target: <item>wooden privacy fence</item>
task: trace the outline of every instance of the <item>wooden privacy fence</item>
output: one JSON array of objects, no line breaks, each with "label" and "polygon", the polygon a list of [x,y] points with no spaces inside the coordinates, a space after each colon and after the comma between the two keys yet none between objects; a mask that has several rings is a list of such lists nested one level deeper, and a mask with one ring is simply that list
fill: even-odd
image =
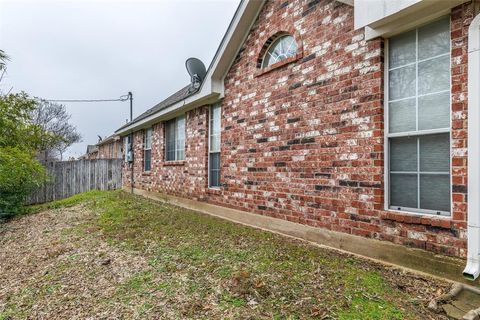
[{"label": "wooden privacy fence", "polygon": [[27,200],[27,204],[38,204],[65,198],[80,193],[92,190],[109,190],[121,188],[122,182],[122,159],[100,159],[98,160],[82,160],[68,161],[48,162],[46,165],[46,170],[49,177],[49,181],[45,182],[43,186],[35,191]]}]

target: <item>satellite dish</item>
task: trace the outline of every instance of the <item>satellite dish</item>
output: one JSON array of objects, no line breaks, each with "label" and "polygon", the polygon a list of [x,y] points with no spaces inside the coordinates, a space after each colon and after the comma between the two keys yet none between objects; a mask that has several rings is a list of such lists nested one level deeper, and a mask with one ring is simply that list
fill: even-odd
[{"label": "satellite dish", "polygon": [[191,78],[191,82],[193,87],[198,88],[203,81],[206,75],[206,70],[205,66],[202,61],[196,58],[190,58],[185,61],[186,68]]}]

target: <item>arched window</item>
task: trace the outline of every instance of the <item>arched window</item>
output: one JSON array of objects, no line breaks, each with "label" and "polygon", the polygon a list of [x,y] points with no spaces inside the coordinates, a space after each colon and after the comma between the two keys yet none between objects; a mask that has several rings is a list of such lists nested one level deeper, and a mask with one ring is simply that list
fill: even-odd
[{"label": "arched window", "polygon": [[262,64],[262,68],[268,67],[276,63],[296,55],[298,46],[293,36],[287,34],[281,36],[274,40],[267,50],[263,58]]}]

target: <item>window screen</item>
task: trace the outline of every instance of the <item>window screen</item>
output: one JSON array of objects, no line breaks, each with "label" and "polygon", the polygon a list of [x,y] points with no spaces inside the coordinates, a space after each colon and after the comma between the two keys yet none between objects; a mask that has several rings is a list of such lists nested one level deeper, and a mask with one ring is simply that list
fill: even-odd
[{"label": "window screen", "polygon": [[183,115],[174,119],[173,119],[166,122],[165,135],[166,133],[166,161],[170,161],[185,160],[185,116]]},{"label": "window screen", "polygon": [[144,135],[144,171],[150,171],[151,169],[151,155],[152,135],[152,129],[150,128],[145,130]]},{"label": "window screen", "polygon": [[220,137],[221,131],[221,109],[219,103],[210,108],[209,136],[209,187],[220,187],[220,147],[221,141]]},{"label": "window screen", "polygon": [[131,146],[131,135],[130,135],[123,137],[124,141],[123,151],[124,155],[124,161],[127,162],[129,161],[128,156]]},{"label": "window screen", "polygon": [[388,126],[387,139],[389,154],[389,205],[392,209],[444,215],[450,215],[450,21],[448,16],[428,25],[389,39],[388,64]]}]

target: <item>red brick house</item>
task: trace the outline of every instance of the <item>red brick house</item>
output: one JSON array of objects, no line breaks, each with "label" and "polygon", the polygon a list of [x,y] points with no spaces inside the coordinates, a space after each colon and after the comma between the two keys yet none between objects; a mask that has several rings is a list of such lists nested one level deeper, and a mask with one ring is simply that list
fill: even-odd
[{"label": "red brick house", "polygon": [[[197,200],[337,232],[381,240],[455,257],[468,258],[466,275],[477,278],[479,270],[480,237],[478,233],[480,182],[479,122],[480,60],[479,53],[480,33],[479,2],[456,0],[435,1],[425,0],[359,0],[353,1],[315,0],[254,1],[243,0],[240,4],[200,87],[187,86],[119,129],[116,133],[122,136],[126,147],[133,147],[132,158],[124,166],[124,186]],[[476,121],[467,128],[468,115]],[[467,172],[473,176],[467,182]]]}]

